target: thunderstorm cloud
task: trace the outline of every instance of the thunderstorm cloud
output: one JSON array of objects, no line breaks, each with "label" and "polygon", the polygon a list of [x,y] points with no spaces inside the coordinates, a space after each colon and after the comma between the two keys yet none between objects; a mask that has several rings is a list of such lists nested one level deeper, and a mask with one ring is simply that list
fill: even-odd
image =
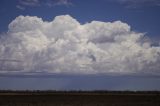
[{"label": "thunderstorm cloud", "polygon": [[65,74],[63,73],[76,74],[107,74],[111,73],[120,74],[143,74],[141,73],[150,74],[160,74],[160,45],[153,46],[151,41],[146,37],[144,33],[140,33],[132,31],[129,25],[120,21],[110,22],[93,21],[89,23],[84,24],[80,24],[77,20],[72,17],[68,15],[62,15],[60,16],[56,16],[53,21],[49,22],[47,21],[43,21],[42,19],[35,16],[19,16],[9,24],[7,32],[0,35],[0,74],[19,73],[36,73],[41,72],[46,73]]}]

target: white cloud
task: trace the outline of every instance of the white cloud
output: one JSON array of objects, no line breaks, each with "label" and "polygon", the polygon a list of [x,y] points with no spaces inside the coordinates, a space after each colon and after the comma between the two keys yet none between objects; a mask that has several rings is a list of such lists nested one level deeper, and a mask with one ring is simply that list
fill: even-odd
[{"label": "white cloud", "polygon": [[19,16],[9,24],[9,28],[7,33],[2,35],[1,34],[2,38],[0,40],[0,61],[1,69],[0,74],[4,73],[8,74],[13,73],[37,73],[41,72],[46,73],[58,73],[62,74],[66,73],[73,74],[107,74],[111,73],[120,74],[131,74],[133,73],[138,74],[142,73],[149,74],[160,74],[160,45],[153,46],[149,40],[145,40],[144,34],[132,31],[129,25],[120,21],[110,22],[106,22],[94,21],[82,25],[75,19],[68,15],[57,16],[52,22],[43,21],[41,18],[29,16]]}]

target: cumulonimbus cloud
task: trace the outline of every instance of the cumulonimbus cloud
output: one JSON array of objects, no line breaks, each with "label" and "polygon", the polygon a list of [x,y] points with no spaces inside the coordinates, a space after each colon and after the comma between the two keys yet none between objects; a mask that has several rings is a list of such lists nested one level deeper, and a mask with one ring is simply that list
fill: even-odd
[{"label": "cumulonimbus cloud", "polygon": [[43,21],[42,19],[35,16],[19,16],[9,24],[8,32],[1,34],[0,43],[0,74],[19,73],[53,73],[62,74],[66,73],[73,74],[106,74],[110,73],[121,74],[143,73],[150,74],[160,74],[160,46],[153,46],[151,42],[147,39],[143,33],[139,33],[132,31],[129,25],[120,21],[110,22],[93,21],[82,25],[75,19],[68,15],[62,15],[60,16],[56,16],[53,21],[49,22],[47,21]]}]

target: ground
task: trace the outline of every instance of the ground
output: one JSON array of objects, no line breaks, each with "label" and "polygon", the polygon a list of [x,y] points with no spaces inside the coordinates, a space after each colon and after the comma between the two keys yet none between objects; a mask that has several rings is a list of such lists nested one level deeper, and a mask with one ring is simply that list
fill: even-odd
[{"label": "ground", "polygon": [[16,91],[16,92],[1,91],[0,96],[0,106],[160,106],[160,92],[111,92],[105,91],[101,92],[97,91],[91,92],[84,92],[78,91],[62,92],[50,91],[44,92],[38,91],[34,92],[26,91],[20,92]]}]

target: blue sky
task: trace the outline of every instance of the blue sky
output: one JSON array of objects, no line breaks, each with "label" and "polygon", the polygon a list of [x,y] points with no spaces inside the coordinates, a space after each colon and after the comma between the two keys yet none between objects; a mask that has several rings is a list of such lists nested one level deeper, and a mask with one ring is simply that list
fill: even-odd
[{"label": "blue sky", "polygon": [[[33,5],[31,4],[25,5],[21,3],[21,0],[11,0],[13,1],[7,0],[1,0],[0,3],[0,9],[1,19],[0,23],[1,25],[0,32],[2,32],[6,31],[9,23],[16,17],[20,15],[24,15],[37,16],[42,18],[45,20],[52,20],[55,16],[59,15],[70,14],[71,16],[76,18],[79,22],[84,23],[89,22],[93,20],[107,21],[111,21],[120,20],[127,23],[132,26],[133,29],[137,31],[143,32],[147,32],[149,36],[153,37],[154,39],[159,38],[159,34],[160,32],[158,28],[160,26],[160,22],[158,21],[160,18],[159,12],[160,10],[160,6],[156,5],[160,2],[153,4],[154,0],[144,0],[141,2],[133,3],[132,0],[127,0],[131,2],[126,1],[127,3],[123,2],[120,0],[112,0],[114,1],[106,0],[88,0],[82,1],[78,0],[66,1],[70,4],[62,4],[58,5],[55,3],[59,1],[57,0],[47,0],[49,1],[53,1],[53,3],[51,2],[43,1],[43,3],[40,3],[40,7],[38,4]],[[54,6],[49,6],[45,4],[45,2],[50,3]],[[19,6],[23,8],[18,8]]]},{"label": "blue sky", "polygon": [[[158,85],[160,82],[159,72],[160,62],[160,16],[160,0],[0,0],[0,35],[1,39],[0,48],[0,63],[1,67],[0,78],[0,89],[40,89],[73,90],[71,89],[80,90],[78,89],[87,90],[144,90],[160,90],[160,86]],[[83,39],[77,43],[73,43],[71,39],[76,39],[69,36],[79,36],[76,40]],[[28,76],[33,73],[36,74],[43,73],[48,74],[37,78],[38,75]],[[123,36],[128,40],[122,42],[118,35]],[[48,78],[47,75],[51,74],[59,72],[57,76],[53,75]],[[134,46],[129,50],[125,48],[129,45]],[[113,39],[108,37],[108,33],[112,36],[117,36]],[[70,50],[75,54],[65,53],[65,52]],[[113,53],[113,57],[109,57],[107,53]],[[48,26],[52,23],[57,23],[52,26]],[[82,67],[87,67],[87,70],[83,70]],[[61,46],[55,47],[54,43]],[[18,77],[16,75],[22,74],[22,76]],[[38,36],[36,40],[34,34]],[[83,41],[87,39],[89,43]],[[119,47],[120,43],[121,41],[122,47]],[[29,63],[36,64],[30,66]],[[25,69],[25,65],[30,68]],[[103,44],[108,42],[112,44]],[[18,63],[17,61],[24,63],[22,64]],[[116,42],[111,43],[114,39]],[[82,36],[90,36],[86,38]],[[54,62],[52,58],[54,58],[56,62]],[[76,60],[76,64],[74,64],[74,60]],[[27,73],[27,77],[23,74]],[[21,54],[18,54],[19,49]],[[47,39],[54,39],[53,41]],[[34,49],[38,51],[31,51]],[[75,26],[78,29],[74,29]],[[64,31],[64,34],[60,33]],[[62,35],[62,38],[58,37]],[[43,45],[49,45],[46,47]],[[66,73],[66,75],[60,75]],[[70,46],[75,45],[76,47]],[[45,28],[38,27],[40,26]],[[63,23],[67,22],[67,24]],[[105,32],[105,30],[109,31]]]}]

